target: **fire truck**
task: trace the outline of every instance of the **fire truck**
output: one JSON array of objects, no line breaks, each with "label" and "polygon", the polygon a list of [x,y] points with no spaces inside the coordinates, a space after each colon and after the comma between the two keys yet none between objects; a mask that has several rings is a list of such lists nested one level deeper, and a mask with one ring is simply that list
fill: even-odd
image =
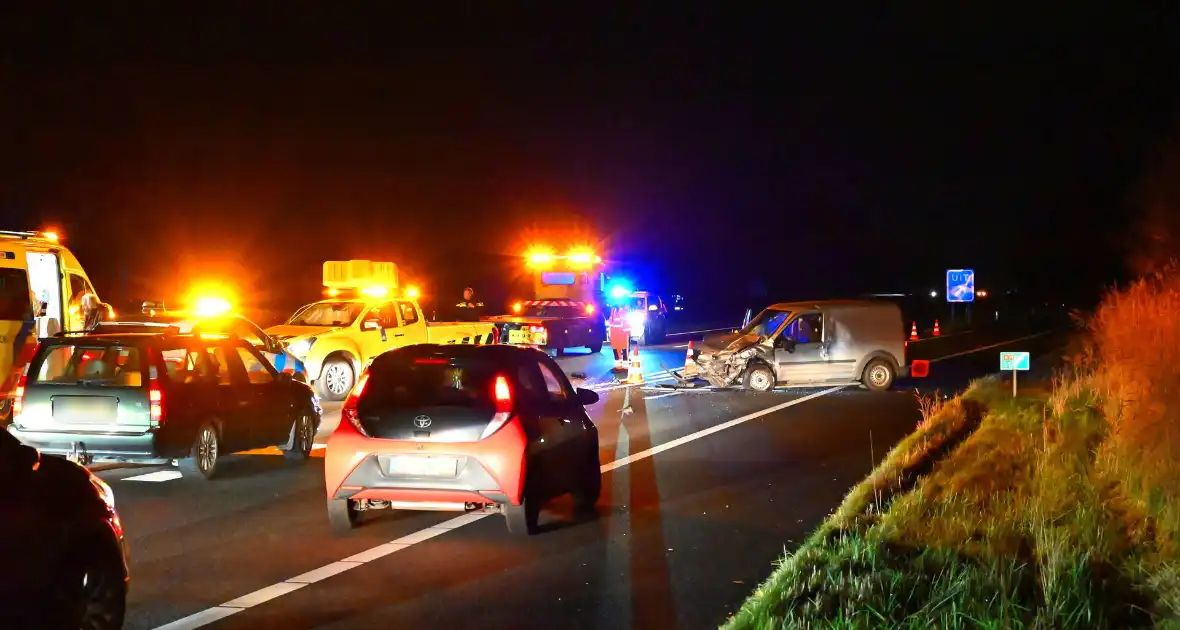
[{"label": "fire truck", "polygon": [[586,347],[593,353],[601,352],[606,336],[606,324],[599,307],[604,280],[602,259],[589,250],[575,249],[562,256],[546,249],[536,249],[527,254],[525,260],[533,285],[533,298],[512,303],[511,314],[485,317],[485,321],[494,322],[501,331],[501,342],[517,345],[526,345],[552,351],[560,357],[567,348]]}]

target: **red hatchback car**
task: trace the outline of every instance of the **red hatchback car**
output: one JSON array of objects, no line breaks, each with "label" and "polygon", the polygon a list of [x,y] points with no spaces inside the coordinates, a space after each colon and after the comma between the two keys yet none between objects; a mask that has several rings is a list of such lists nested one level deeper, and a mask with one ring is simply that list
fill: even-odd
[{"label": "red hatchback car", "polygon": [[571,492],[579,511],[593,511],[602,489],[597,430],[583,408],[600,400],[594,391],[573,388],[556,363],[542,351],[505,345],[485,346],[421,344],[382,353],[362,375],[344,404],[340,425],[327,442],[325,469],[328,515],[335,530],[348,530],[358,525],[363,512],[376,509],[443,510],[465,511],[497,506],[512,533],[533,533],[543,501]]}]

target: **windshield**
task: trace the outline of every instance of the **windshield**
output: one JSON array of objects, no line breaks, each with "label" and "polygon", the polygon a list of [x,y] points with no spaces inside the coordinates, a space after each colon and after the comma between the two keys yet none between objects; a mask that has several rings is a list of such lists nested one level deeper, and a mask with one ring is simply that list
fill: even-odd
[{"label": "windshield", "polygon": [[286,324],[296,326],[319,326],[342,327],[349,326],[359,317],[366,307],[365,303],[355,302],[320,302],[304,308],[294,314]]},{"label": "windshield", "polygon": [[528,316],[537,317],[574,318],[586,315],[585,307],[532,305],[525,307],[523,315]]},{"label": "windshield", "polygon": [[791,312],[785,310],[765,309],[756,316],[739,334],[743,335],[756,334],[767,337],[774,333],[791,314]]}]

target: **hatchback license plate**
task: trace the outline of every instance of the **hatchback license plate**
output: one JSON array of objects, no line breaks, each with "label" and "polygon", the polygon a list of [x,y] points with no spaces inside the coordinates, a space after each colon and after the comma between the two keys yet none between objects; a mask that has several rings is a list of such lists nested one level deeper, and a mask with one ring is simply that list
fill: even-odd
[{"label": "hatchback license plate", "polygon": [[441,477],[455,477],[458,470],[458,458],[450,457],[416,456],[410,456],[387,456],[381,458],[385,474],[392,476],[418,476]]}]

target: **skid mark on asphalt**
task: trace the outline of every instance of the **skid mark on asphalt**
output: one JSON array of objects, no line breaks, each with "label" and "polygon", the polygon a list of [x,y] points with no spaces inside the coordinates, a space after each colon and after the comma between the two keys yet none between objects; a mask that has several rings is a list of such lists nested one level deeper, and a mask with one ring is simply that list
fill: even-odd
[{"label": "skid mark on asphalt", "polygon": [[[156,630],[185,630],[201,627],[330,577],[344,572],[482,519],[494,513],[484,510],[465,514],[433,526],[369,549],[281,582],[260,589],[251,593],[158,627]],[[837,386],[772,406],[641,451],[602,465],[601,471],[606,472],[627,466],[673,448],[724,430],[841,390],[848,386]]]}]

